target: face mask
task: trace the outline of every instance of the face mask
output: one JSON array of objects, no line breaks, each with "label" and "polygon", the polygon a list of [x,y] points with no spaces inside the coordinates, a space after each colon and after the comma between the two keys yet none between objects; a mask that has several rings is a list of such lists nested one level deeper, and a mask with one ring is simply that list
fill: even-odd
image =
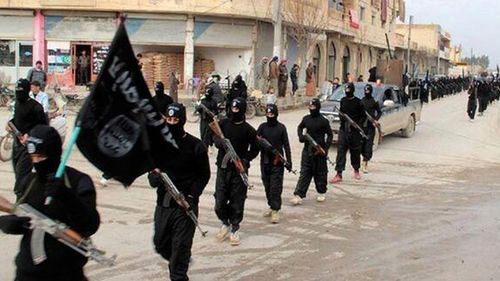
[{"label": "face mask", "polygon": [[56,172],[59,165],[59,162],[60,161],[48,158],[44,160],[37,163],[34,163],[33,165],[38,175],[45,177],[50,174],[52,174]]},{"label": "face mask", "polygon": [[345,92],[346,96],[346,97],[351,98],[355,95],[351,92],[349,91],[347,91]]},{"label": "face mask", "polygon": [[231,112],[231,120],[236,123],[239,122],[245,121],[244,120],[244,116],[245,118],[244,112],[243,114],[241,110],[238,112]]},{"label": "face mask", "polygon": [[20,102],[24,102],[28,100],[29,98],[29,92],[16,92],[16,100]]},{"label": "face mask", "polygon": [[270,125],[276,125],[277,123],[277,118],[276,116],[272,117],[267,117],[266,115],[267,123]]}]

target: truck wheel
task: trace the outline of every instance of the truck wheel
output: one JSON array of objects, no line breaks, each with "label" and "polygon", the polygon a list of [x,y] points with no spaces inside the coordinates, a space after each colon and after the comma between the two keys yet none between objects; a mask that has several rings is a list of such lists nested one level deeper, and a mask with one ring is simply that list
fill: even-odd
[{"label": "truck wheel", "polygon": [[415,119],[413,115],[412,114],[409,118],[407,127],[402,130],[402,136],[405,138],[411,138],[413,135],[415,131]]},{"label": "truck wheel", "polygon": [[378,149],[379,144],[381,140],[381,137],[378,130],[375,130],[375,133],[373,143],[372,150],[375,151]]}]

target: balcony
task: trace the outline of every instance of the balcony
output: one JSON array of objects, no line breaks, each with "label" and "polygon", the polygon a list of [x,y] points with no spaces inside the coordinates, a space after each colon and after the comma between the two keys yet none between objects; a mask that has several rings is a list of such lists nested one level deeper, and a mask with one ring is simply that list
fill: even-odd
[{"label": "balcony", "polygon": [[441,59],[450,60],[450,49],[448,48],[444,48],[444,50],[440,50],[439,53],[439,58]]}]

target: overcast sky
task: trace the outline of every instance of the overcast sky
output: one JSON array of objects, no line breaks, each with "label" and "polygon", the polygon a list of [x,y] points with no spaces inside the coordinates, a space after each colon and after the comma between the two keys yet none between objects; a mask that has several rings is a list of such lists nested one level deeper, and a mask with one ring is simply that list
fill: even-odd
[{"label": "overcast sky", "polygon": [[500,0],[406,0],[407,8],[406,21],[408,24],[409,15],[414,15],[414,23],[431,23],[440,24],[444,30],[449,31],[452,37],[452,45],[458,45],[462,44],[463,50],[462,57],[469,57],[472,47],[475,55],[487,54],[490,59],[490,64],[489,68],[495,68],[498,63],[500,66]]}]

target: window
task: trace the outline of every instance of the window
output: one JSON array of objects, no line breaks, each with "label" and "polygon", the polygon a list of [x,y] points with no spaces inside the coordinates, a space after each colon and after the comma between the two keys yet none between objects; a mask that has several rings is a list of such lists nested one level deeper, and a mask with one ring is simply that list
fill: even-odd
[{"label": "window", "polygon": [[373,14],[371,18],[371,24],[374,25],[375,25],[376,16]]},{"label": "window", "polygon": [[0,66],[15,66],[15,56],[16,58],[15,47],[16,41],[0,40]]},{"label": "window", "polygon": [[365,15],[364,17],[365,13],[365,9],[364,7],[360,7],[360,13],[359,17],[360,21],[364,21]]},{"label": "window", "polygon": [[28,67],[32,66],[33,58],[33,46],[30,44],[26,44],[20,43],[19,50],[20,54],[19,55],[19,66],[24,67]]}]

